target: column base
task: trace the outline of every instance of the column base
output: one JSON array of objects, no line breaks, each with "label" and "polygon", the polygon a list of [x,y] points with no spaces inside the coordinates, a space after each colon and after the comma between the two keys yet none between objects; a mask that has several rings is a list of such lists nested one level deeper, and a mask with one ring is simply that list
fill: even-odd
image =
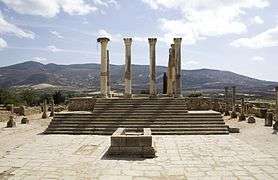
[{"label": "column base", "polygon": [[129,94],[125,93],[124,96],[126,98],[132,98],[132,94]]}]

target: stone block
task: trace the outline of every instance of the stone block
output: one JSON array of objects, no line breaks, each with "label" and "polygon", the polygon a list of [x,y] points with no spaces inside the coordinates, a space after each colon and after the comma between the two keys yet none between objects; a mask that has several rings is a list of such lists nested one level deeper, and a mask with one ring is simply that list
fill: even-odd
[{"label": "stone block", "polygon": [[265,126],[267,126],[272,127],[273,123],[273,113],[267,113],[265,120]]},{"label": "stone block", "polygon": [[21,124],[29,124],[29,119],[25,117],[24,116],[21,120]]},{"label": "stone block", "polygon": [[9,122],[8,120],[7,125],[6,127],[9,128],[16,127],[16,123],[12,114],[9,118]]},{"label": "stone block", "polygon": [[248,117],[247,122],[250,123],[255,123],[256,121],[254,117],[253,116],[249,116],[251,117]]}]

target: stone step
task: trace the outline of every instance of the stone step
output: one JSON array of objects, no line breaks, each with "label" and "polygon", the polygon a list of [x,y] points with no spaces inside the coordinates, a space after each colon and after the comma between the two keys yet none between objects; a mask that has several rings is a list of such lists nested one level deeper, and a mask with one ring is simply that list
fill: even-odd
[{"label": "stone step", "polygon": [[[184,131],[172,132],[168,132],[152,131],[152,135],[225,135],[230,133],[226,130],[219,130],[217,131]],[[89,131],[54,131],[50,130],[44,133],[47,134],[63,134],[80,135],[87,135],[85,134],[94,135],[112,135],[114,131],[94,131],[95,132]]]},{"label": "stone step", "polygon": [[186,125],[174,124],[170,125],[166,125],[148,124],[139,125],[133,124],[52,124],[54,123],[50,124],[49,128],[68,128],[66,129],[74,128],[78,128],[76,129],[83,128],[116,128],[120,127],[129,128],[161,128],[163,127],[164,129],[171,128],[171,129],[175,128],[179,129],[196,128],[207,128],[211,129],[220,128],[226,128],[226,125],[220,124],[205,124],[191,125],[193,124]]},{"label": "stone step", "polygon": [[197,120],[199,121],[193,120],[186,121],[174,120],[153,120],[155,121],[147,120],[139,120],[141,121],[135,120],[105,120],[107,119],[101,120],[82,120],[82,121],[74,119],[70,120],[60,119],[55,119],[50,122],[55,123],[62,123],[75,124],[73,123],[84,124],[92,123],[95,124],[101,124],[108,123],[106,124],[113,123],[119,123],[142,124],[148,123],[157,124],[196,124],[225,124],[223,120],[209,120],[211,121],[205,120]]},{"label": "stone step", "polygon": [[[214,128],[208,127],[190,127],[186,128],[172,127],[151,127],[151,130],[154,131],[166,131],[170,132],[175,131],[210,131],[225,130],[227,129],[226,125],[225,127],[212,127]],[[108,131],[112,132],[116,130],[118,128],[116,127],[76,127],[48,127],[48,130],[54,130],[71,131],[75,130],[78,131],[84,131],[82,130],[91,131]],[[134,131],[138,129],[137,127],[130,127],[129,129],[130,131],[134,130]]]},{"label": "stone step", "polygon": [[98,113],[100,114],[95,113],[91,113],[91,114],[84,115],[76,114],[55,114],[55,117],[60,118],[69,117],[73,117],[77,118],[86,117],[92,118],[99,117],[105,117],[109,118],[126,117],[127,115],[131,118],[139,119],[143,117],[154,117],[155,114],[156,118],[158,116],[161,118],[168,118],[172,117],[179,118],[222,118],[221,114],[217,115],[210,114],[206,115],[192,115],[187,113],[181,114],[165,114],[159,113],[161,114],[148,113],[142,114],[145,116],[138,116],[137,114],[131,113],[130,114],[124,113]]}]

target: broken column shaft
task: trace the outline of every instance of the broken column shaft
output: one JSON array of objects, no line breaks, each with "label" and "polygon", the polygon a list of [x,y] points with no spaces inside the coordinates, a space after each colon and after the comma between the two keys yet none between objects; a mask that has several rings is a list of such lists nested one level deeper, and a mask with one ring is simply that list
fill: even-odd
[{"label": "broken column shaft", "polygon": [[131,50],[132,38],[124,38],[125,50],[125,72],[124,76],[125,82],[125,96],[127,97],[131,97],[132,95],[132,90],[131,73],[132,73],[131,66]]}]

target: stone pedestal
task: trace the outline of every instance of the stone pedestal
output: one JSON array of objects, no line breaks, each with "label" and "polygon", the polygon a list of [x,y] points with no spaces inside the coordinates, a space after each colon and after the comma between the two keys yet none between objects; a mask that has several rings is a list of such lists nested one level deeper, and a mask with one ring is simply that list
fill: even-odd
[{"label": "stone pedestal", "polygon": [[149,43],[149,56],[150,60],[149,75],[150,80],[149,85],[149,89],[150,97],[156,97],[157,94],[156,89],[156,50],[155,48],[157,40],[156,38],[150,38],[148,39]]},{"label": "stone pedestal", "polygon": [[132,83],[131,81],[132,77],[132,72],[131,65],[132,67],[131,60],[131,52],[132,38],[124,38],[125,50],[125,72],[124,76],[125,84],[125,94],[124,92],[125,97],[132,97]]},{"label": "stone pedestal", "polygon": [[151,158],[155,157],[155,151],[153,147],[152,146],[152,137],[150,128],[145,128],[144,127],[143,132],[129,132],[128,129],[122,128],[118,128],[113,134],[111,137],[111,145],[108,151],[108,154],[114,156],[129,156],[136,157]]},{"label": "stone pedestal", "polygon": [[241,103],[241,112],[239,117],[239,121],[243,121],[246,120],[245,113],[245,107],[244,98],[242,98]]},{"label": "stone pedestal", "polygon": [[181,68],[181,44],[182,38],[174,38],[175,55],[176,69],[176,94],[177,96],[181,96],[182,94],[182,82],[181,75],[182,77],[181,71],[182,73]]},{"label": "stone pedestal", "polygon": [[230,115],[229,111],[229,107],[228,94],[228,87],[225,87],[225,110],[224,114],[225,116],[229,116]]},{"label": "stone pedestal", "polygon": [[42,119],[44,119],[48,118],[47,111],[47,100],[44,100],[43,106],[43,110]]},{"label": "stone pedestal", "polygon": [[97,39],[97,42],[100,42],[101,46],[101,62],[100,79],[100,91],[103,97],[107,97],[109,93],[108,92],[108,85],[107,87],[108,81],[108,75],[109,73],[107,68],[108,66],[107,47],[109,40],[109,39],[105,37],[102,37]]},{"label": "stone pedestal", "polygon": [[27,117],[23,117],[21,120],[21,124],[29,124],[29,119]]},{"label": "stone pedestal", "polygon": [[273,113],[269,112],[270,113],[267,113],[265,120],[265,126],[267,126],[272,127],[273,123]]},{"label": "stone pedestal", "polygon": [[12,114],[9,118],[9,121],[7,122],[7,126],[5,127],[9,128],[16,127],[16,121],[15,123],[14,117]]}]

